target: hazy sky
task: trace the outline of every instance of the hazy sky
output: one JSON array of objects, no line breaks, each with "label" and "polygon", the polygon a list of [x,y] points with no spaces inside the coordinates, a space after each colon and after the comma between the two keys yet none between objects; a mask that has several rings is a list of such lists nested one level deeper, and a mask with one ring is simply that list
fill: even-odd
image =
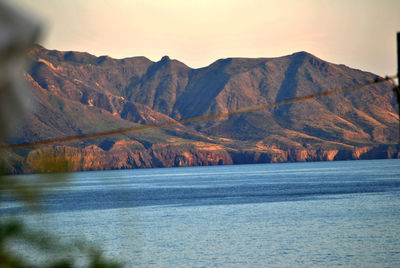
[{"label": "hazy sky", "polygon": [[382,75],[392,75],[397,73],[396,52],[396,32],[400,30],[400,0],[279,0],[275,1],[263,0],[12,0],[40,18],[45,26],[45,34],[40,44],[51,49],[85,51],[97,55],[108,55],[118,58],[137,56],[145,56],[154,61],[158,61],[164,55],[168,55],[185,63],[191,67],[205,67],[220,58],[233,57],[276,57],[304,50],[330,62],[343,64]]}]

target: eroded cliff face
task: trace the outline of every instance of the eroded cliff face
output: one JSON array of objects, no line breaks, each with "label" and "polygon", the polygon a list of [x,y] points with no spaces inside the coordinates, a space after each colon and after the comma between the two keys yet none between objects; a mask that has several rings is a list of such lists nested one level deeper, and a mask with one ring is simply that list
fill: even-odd
[{"label": "eroded cliff face", "polygon": [[276,150],[273,152],[256,152],[252,151],[230,152],[234,164],[270,163],[291,162],[327,161],[342,160],[355,160],[378,159],[386,159],[399,158],[400,154],[395,146],[391,147],[384,146],[376,148],[369,147],[357,148],[353,150],[349,149],[337,150],[309,150],[305,149],[301,150]]},{"label": "eroded cliff face", "polygon": [[95,145],[91,145],[84,148],[77,148],[65,146],[57,146],[47,147],[31,151],[28,155],[26,160],[27,166],[25,172],[46,172],[45,167],[41,165],[42,159],[50,157],[56,160],[57,158],[67,160],[69,171],[107,170],[114,169],[131,169],[140,168],[163,167],[200,166],[214,165],[233,164],[230,154],[218,146],[213,148],[199,146],[196,142],[195,144],[175,145],[155,145],[148,149],[142,146],[137,146],[140,148],[132,149],[127,146],[134,144],[137,145],[137,142],[129,142],[123,141],[115,143],[113,147],[107,151]]},{"label": "eroded cliff face", "polygon": [[[315,161],[349,160],[372,159],[381,159],[400,158],[399,150],[394,146],[383,146],[375,148],[371,147],[362,147],[353,149],[335,150],[285,150],[277,149],[266,151],[239,151],[231,150],[218,146],[202,143],[171,145],[155,145],[147,149],[136,142],[129,142],[123,141],[115,143],[113,147],[107,151],[95,145],[91,145],[84,148],[77,148],[65,146],[53,146],[34,150],[29,153],[26,160],[27,165],[24,172],[46,172],[45,167],[41,165],[43,158],[50,157],[57,161],[57,158],[68,160],[68,171],[110,170],[113,169],[128,169],[162,167],[203,166],[216,165],[244,164],[263,163],[296,162]],[[129,149],[129,145],[137,145],[136,149]]]}]

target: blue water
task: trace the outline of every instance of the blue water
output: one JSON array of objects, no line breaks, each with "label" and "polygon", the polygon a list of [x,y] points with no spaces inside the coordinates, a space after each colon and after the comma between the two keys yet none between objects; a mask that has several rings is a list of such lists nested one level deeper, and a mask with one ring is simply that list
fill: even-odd
[{"label": "blue water", "polygon": [[[238,267],[315,267],[338,266],[365,267],[400,267],[400,160],[358,161],[298,163],[152,169],[71,173],[67,184],[42,183],[41,187],[45,189],[43,204],[46,210],[38,214],[25,213],[13,199],[4,198],[0,210],[1,215],[19,215],[37,229],[50,230],[65,239],[85,239],[102,247],[108,257],[118,259],[129,266],[158,267],[207,267],[211,266]],[[35,175],[19,177],[28,183]]]}]

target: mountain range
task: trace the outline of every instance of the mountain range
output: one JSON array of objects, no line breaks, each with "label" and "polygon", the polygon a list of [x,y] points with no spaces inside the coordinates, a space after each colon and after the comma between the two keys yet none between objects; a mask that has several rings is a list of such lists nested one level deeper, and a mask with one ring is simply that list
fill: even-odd
[{"label": "mountain range", "polygon": [[256,107],[295,98],[370,82],[380,77],[371,73],[327,62],[306,52],[300,52],[278,58],[233,58],[221,59],[204,68],[193,69],[181,62],[165,56],[156,63],[144,57],[117,59],[106,56],[99,57],[83,52],[48,50],[38,44],[28,54],[31,64],[24,74],[32,88],[31,101],[34,108],[25,118],[15,135],[8,140],[8,144],[24,143],[157,124],[165,122],[176,122],[168,126],[76,141],[8,151],[5,163],[7,170],[12,173],[31,172],[44,172],[40,159],[47,155],[68,159],[70,171],[157,167],[254,163],[382,158],[399,158],[397,105],[389,82],[376,83],[359,89],[238,114],[229,114],[211,119],[180,123],[180,120],[236,111],[248,107]]}]

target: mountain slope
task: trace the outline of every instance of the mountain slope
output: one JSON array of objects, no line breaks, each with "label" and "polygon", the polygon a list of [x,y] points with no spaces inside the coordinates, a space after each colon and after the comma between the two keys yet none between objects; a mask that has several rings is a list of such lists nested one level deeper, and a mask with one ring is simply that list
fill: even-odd
[{"label": "mountain slope", "polygon": [[[208,115],[278,102],[284,100],[365,83],[377,79],[376,75],[347,67],[326,62],[306,52],[300,52],[277,58],[231,58],[219,60],[204,68],[192,69],[177,60],[172,60],[166,56],[156,63],[144,57],[116,59],[105,56],[97,57],[83,52],[62,52],[35,46],[29,54],[32,64],[25,76],[33,88],[33,102],[36,108],[10,143],[16,143],[99,132],[133,127],[138,125],[159,123]],[[270,109],[227,116],[219,118],[124,134],[38,148],[30,148],[14,152],[11,159],[24,158],[26,163],[15,172],[32,171],[35,162],[43,153],[68,156],[75,170],[242,163],[397,157],[398,118],[390,83],[385,82],[368,86],[361,89],[279,106]]]}]

